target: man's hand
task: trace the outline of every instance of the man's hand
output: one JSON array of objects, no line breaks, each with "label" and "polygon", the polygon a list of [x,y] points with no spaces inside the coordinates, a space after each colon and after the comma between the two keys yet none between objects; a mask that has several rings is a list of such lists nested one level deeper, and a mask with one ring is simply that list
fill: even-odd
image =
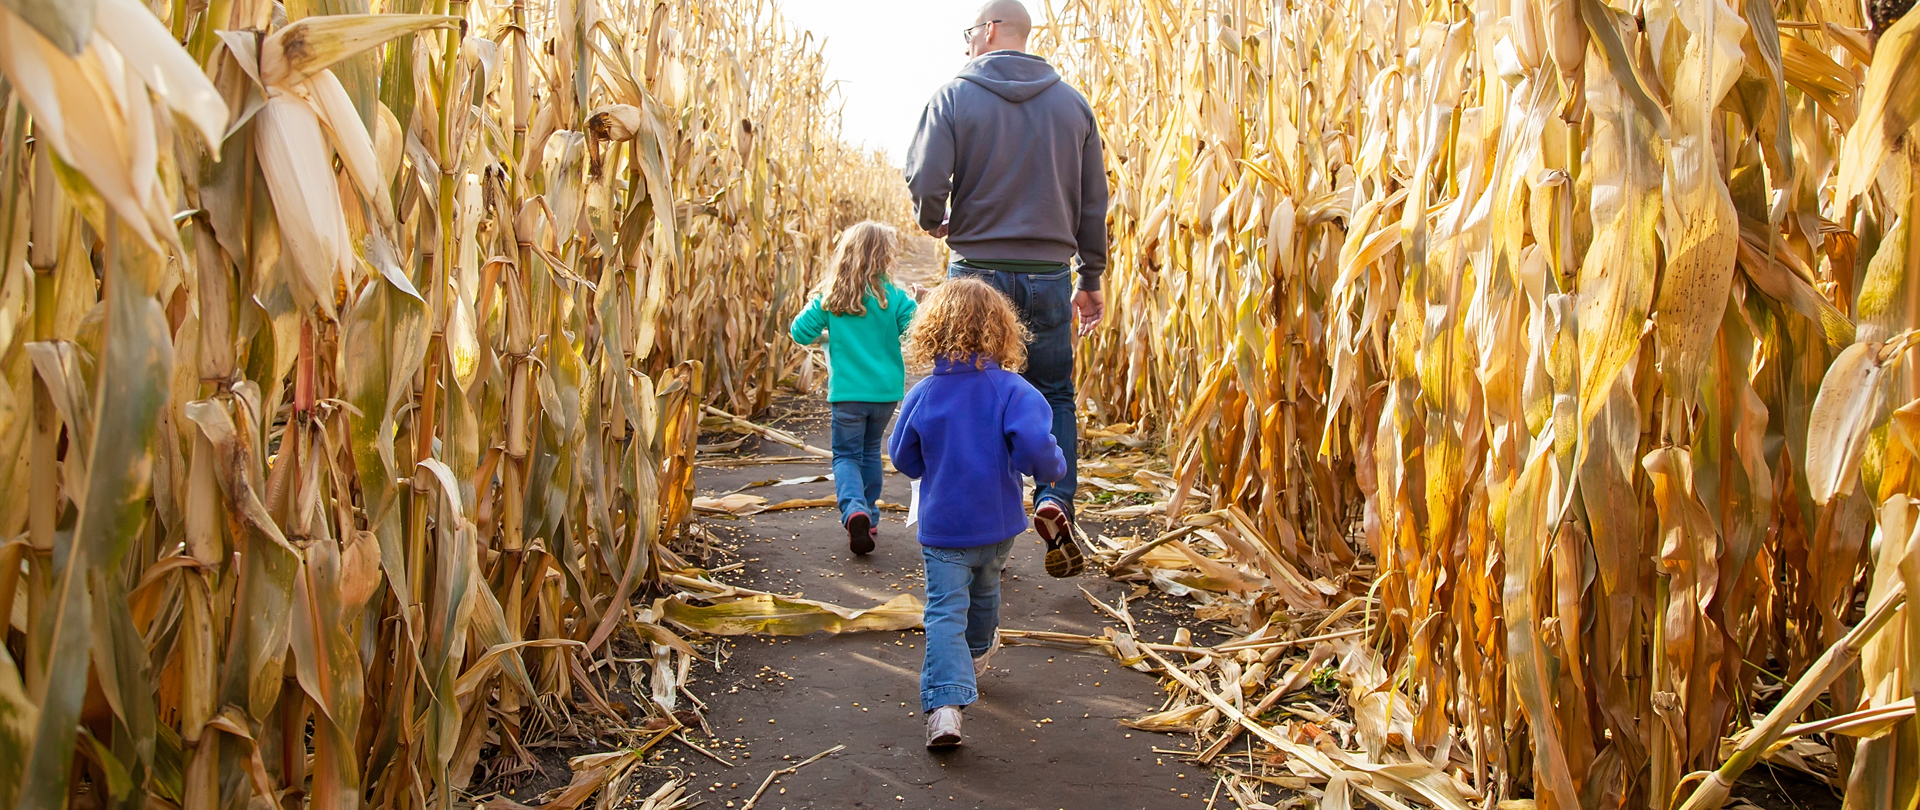
[{"label": "man's hand", "polygon": [[1104,293],[1100,291],[1079,290],[1074,295],[1072,301],[1074,312],[1079,323],[1077,334],[1083,337],[1092,333],[1104,316]]},{"label": "man's hand", "polygon": [[944,222],[939,226],[932,230],[927,232],[932,238],[944,239],[948,234],[949,228],[948,223]]}]

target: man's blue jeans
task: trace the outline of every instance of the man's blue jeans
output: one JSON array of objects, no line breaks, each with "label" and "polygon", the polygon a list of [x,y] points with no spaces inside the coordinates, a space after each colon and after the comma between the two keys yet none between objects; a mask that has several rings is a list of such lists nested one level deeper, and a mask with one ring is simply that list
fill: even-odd
[{"label": "man's blue jeans", "polygon": [[1007,295],[1032,335],[1028,348],[1028,367],[1021,375],[1041,393],[1053,410],[1052,434],[1064,455],[1068,472],[1059,482],[1037,484],[1032,505],[1037,508],[1041,499],[1055,499],[1071,517],[1077,485],[1077,430],[1075,400],[1072,321],[1073,285],[1069,268],[1047,273],[1023,273],[987,270],[955,262],[948,269],[949,278],[972,277],[982,280]]},{"label": "man's blue jeans", "polygon": [[899,403],[836,402],[831,404],[832,418],[831,434],[833,458],[832,465],[838,506],[843,524],[854,513],[866,513],[876,526],[879,512],[875,506],[881,492],[884,474],[882,451],[885,430]]},{"label": "man's blue jeans", "polygon": [[929,713],[944,705],[970,705],[978,696],[972,661],[990,648],[999,623],[1001,574],[1014,545],[1013,537],[999,543],[966,548],[922,547],[925,571],[925,654],[921,682],[922,711]]}]

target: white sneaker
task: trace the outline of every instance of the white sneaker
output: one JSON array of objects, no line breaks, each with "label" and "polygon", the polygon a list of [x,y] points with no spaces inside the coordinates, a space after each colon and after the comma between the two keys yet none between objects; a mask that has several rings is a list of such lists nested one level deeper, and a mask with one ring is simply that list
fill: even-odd
[{"label": "white sneaker", "polygon": [[1000,633],[996,630],[989,649],[972,660],[976,680],[991,668],[989,662],[992,656],[1002,648]]},{"label": "white sneaker", "polygon": [[928,715],[926,747],[930,749],[948,748],[961,745],[962,740],[961,735],[962,713],[959,706],[941,706]]}]

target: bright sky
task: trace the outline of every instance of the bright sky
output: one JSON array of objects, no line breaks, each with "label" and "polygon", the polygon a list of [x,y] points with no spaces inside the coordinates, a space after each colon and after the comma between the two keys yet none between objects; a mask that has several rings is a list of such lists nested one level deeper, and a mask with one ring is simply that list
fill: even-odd
[{"label": "bright sky", "polygon": [[[903,164],[921,111],[936,90],[953,78],[967,58],[961,32],[972,23],[982,0],[775,0],[791,23],[824,38],[829,81],[840,81],[838,89],[843,100],[843,135],[851,142],[886,150],[895,165]],[[1039,3],[1029,0],[1029,9],[1040,9]]]}]

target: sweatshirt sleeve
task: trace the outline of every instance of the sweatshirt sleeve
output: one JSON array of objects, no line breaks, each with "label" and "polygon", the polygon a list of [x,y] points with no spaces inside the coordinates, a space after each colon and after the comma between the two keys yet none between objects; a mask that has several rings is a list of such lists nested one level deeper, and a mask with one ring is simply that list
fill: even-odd
[{"label": "sweatshirt sleeve", "polygon": [[900,335],[904,336],[909,330],[917,311],[917,304],[911,297],[900,291],[897,296],[896,308],[897,328]]},{"label": "sweatshirt sleeve", "polygon": [[1037,482],[1050,483],[1065,477],[1067,470],[1065,458],[1051,432],[1053,413],[1051,407],[1036,388],[1016,376],[1005,414],[1003,429],[1008,443],[1012,465],[1016,471],[1032,476]]},{"label": "sweatshirt sleeve", "polygon": [[828,323],[827,315],[822,307],[821,299],[816,296],[810,300],[808,304],[793,322],[790,328],[790,337],[796,342],[802,345],[810,345],[818,339]]},{"label": "sweatshirt sleeve", "polygon": [[903,402],[895,428],[888,440],[888,455],[897,470],[915,480],[922,478],[927,470],[920,439],[915,423],[920,398],[917,386],[914,391],[910,391]]},{"label": "sweatshirt sleeve", "polygon": [[934,231],[946,220],[955,159],[955,136],[944,90],[930,101],[924,110],[909,150],[906,171],[907,184],[915,209],[916,221],[923,230]]},{"label": "sweatshirt sleeve", "polygon": [[1109,189],[1104,165],[1103,148],[1097,122],[1092,120],[1083,150],[1081,176],[1081,205],[1076,236],[1080,261],[1078,287],[1083,290],[1096,291],[1101,289],[1102,275],[1106,267],[1108,246],[1107,217],[1109,201]]}]

